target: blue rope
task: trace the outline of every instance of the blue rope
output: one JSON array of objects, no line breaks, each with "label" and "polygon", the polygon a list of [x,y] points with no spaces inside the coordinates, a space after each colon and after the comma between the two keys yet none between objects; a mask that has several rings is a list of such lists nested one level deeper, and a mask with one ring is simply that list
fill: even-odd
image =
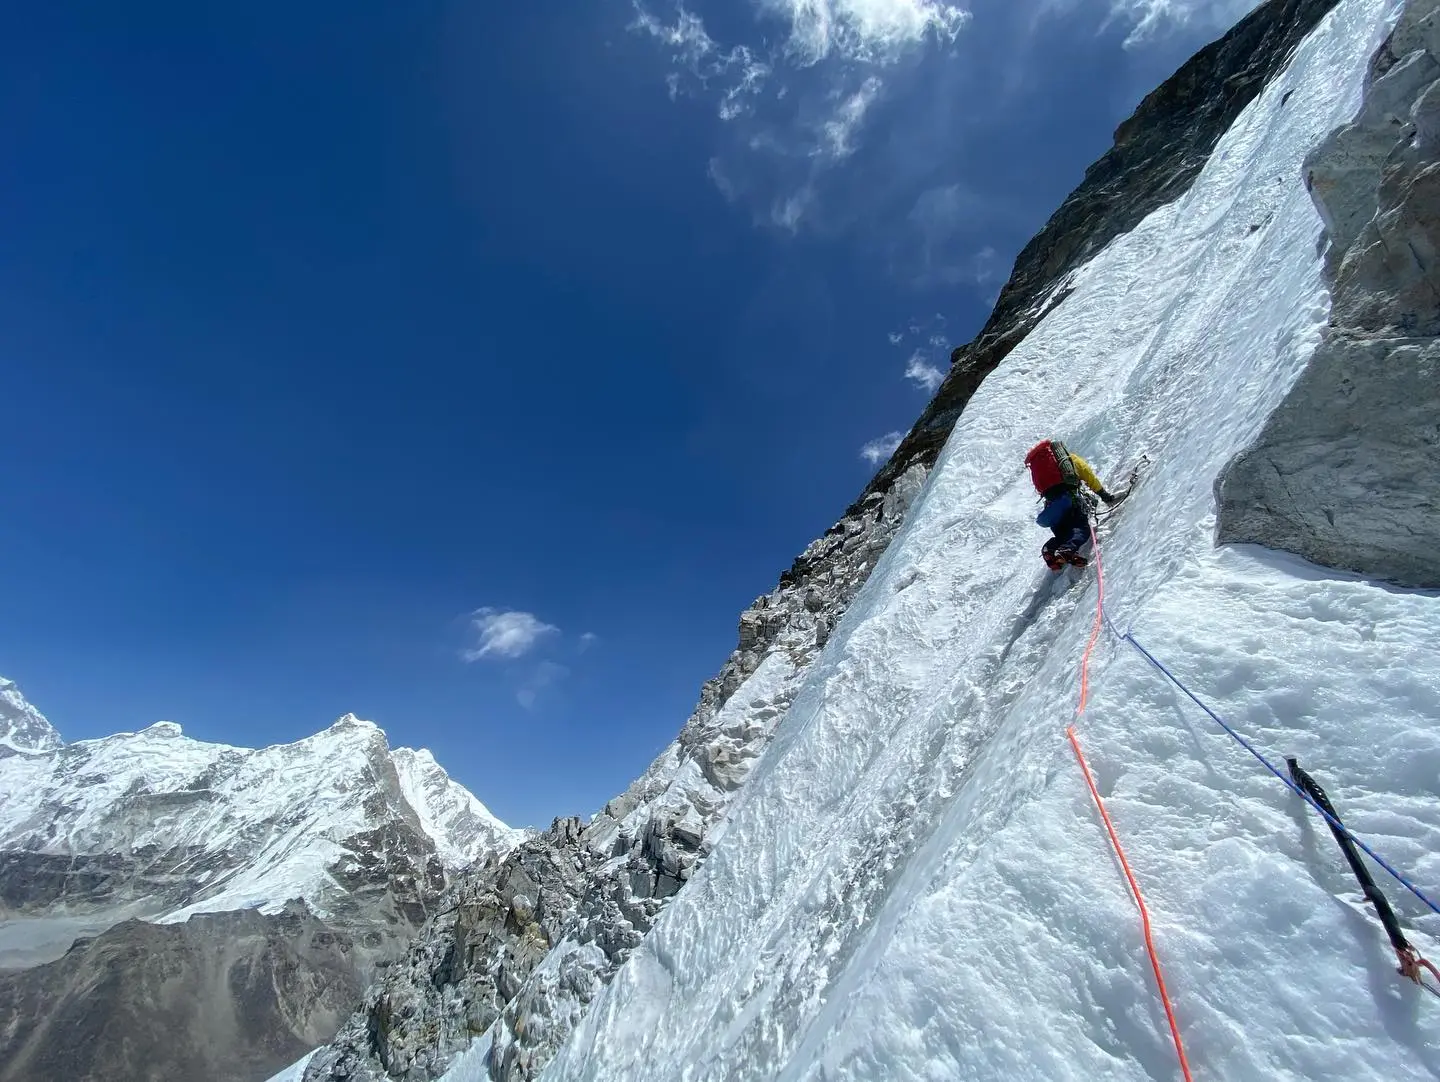
[{"label": "blue rope", "polygon": [[1293,792],[1304,800],[1336,830],[1344,834],[1391,876],[1433,912],[1440,914],[1439,906],[1365,842],[1278,769],[1260,752],[1208,705],[1195,694],[1128,631],[1122,633],[1110,619],[1103,603],[1103,567],[1094,517],[1090,521],[1091,538],[1095,551],[1098,573],[1101,577],[1100,612],[1104,625],[1120,640],[1129,643],[1229,735]]},{"label": "blue rope", "polygon": [[1322,807],[1307,793],[1282,772],[1217,713],[1193,692],[1129,632],[1120,633],[1106,615],[1104,619],[1112,632],[1121,640],[1129,643],[1229,735],[1293,792],[1304,800],[1327,821],[1330,826],[1346,835],[1375,862],[1433,912],[1440,914],[1440,907],[1415,885],[1347,827]]}]

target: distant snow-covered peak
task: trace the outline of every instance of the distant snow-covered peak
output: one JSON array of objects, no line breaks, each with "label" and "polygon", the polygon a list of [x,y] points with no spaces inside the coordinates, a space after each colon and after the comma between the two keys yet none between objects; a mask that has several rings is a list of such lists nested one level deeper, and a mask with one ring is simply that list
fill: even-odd
[{"label": "distant snow-covered peak", "polygon": [[377,732],[384,735],[384,731],[372,721],[362,719],[353,713],[348,712],[339,718],[329,727],[328,732],[339,732],[347,730],[358,730],[366,732]]},{"label": "distant snow-covered peak", "polygon": [[291,898],[302,898],[324,914],[405,866],[404,876],[423,884],[426,897],[442,888],[448,874],[497,850],[508,851],[525,836],[496,819],[480,801],[449,777],[428,752],[390,748],[383,730],[349,713],[327,728],[293,743],[250,749],[193,740],[174,722],[160,721],[142,730],[64,745],[40,715],[7,687],[0,691],[0,718],[31,722],[14,741],[27,753],[0,758],[0,849],[41,859],[122,859],[121,854],[149,854],[147,872],[174,881],[160,909],[172,920],[201,912],[257,907],[273,912]]},{"label": "distant snow-covered peak", "polygon": [[508,850],[523,838],[525,832],[507,826],[470,792],[452,780],[427,749],[396,748],[391,755],[406,799],[419,817],[426,833],[434,840],[446,867],[462,867],[499,848]]},{"label": "distant snow-covered peak", "polygon": [[0,747],[23,753],[47,752],[60,747],[64,743],[59,734],[41,712],[27,702],[13,681],[0,677]]}]

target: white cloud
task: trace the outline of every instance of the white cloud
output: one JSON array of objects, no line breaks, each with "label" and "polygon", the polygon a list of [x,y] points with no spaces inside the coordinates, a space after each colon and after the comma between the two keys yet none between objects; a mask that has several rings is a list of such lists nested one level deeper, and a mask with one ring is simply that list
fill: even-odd
[{"label": "white cloud", "polygon": [[783,199],[777,200],[771,211],[771,220],[774,224],[793,232],[797,231],[800,223],[813,198],[813,188],[808,184]]},{"label": "white cloud", "polygon": [[[752,50],[743,44],[724,49],[709,35],[701,18],[688,10],[680,3],[675,4],[675,23],[667,24],[645,9],[640,0],[632,0],[637,17],[629,29],[650,36],[670,51],[672,61],[704,89],[717,82],[722,84],[718,114],[724,120],[736,119],[748,110],[748,99],[761,91],[772,71],[770,64],[757,58]],[[665,78],[671,100],[678,98],[683,80],[681,71],[671,71]]]},{"label": "white cloud", "polygon": [[489,658],[519,658],[529,652],[542,637],[560,632],[558,628],[540,620],[532,613],[520,611],[504,611],[486,607],[471,613],[471,625],[478,637],[476,645],[463,651],[461,656],[467,663]]},{"label": "white cloud", "polygon": [[[657,42],[675,67],[666,78],[672,99],[686,90],[714,101],[717,115],[732,131],[728,156],[710,162],[709,174],[728,202],[748,198],[759,222],[792,231],[817,216],[817,181],[824,172],[855,155],[886,85],[881,73],[927,45],[947,47],[971,18],[967,10],[948,0],[752,0],[754,22],[738,31],[749,43],[718,42],[691,6],[704,0],[630,0],[636,13],[630,29]],[[667,8],[672,14],[656,15],[651,8]]]},{"label": "white cloud", "polygon": [[904,436],[903,432],[895,431],[871,440],[862,446],[860,450],[860,456],[872,465],[877,465],[886,460],[896,451]]},{"label": "white cloud", "polygon": [[944,380],[945,374],[938,368],[926,360],[923,352],[918,350],[909,358],[905,372],[905,377],[916,383],[919,387],[932,394],[936,391]]},{"label": "white cloud", "polygon": [[516,693],[516,700],[525,710],[534,710],[543,694],[570,675],[570,671],[567,667],[551,661],[542,661],[532,670]]},{"label": "white cloud", "polygon": [[1208,29],[1219,30],[1227,28],[1258,6],[1261,0],[1110,0],[1111,18],[1132,24],[1132,29],[1124,44],[1128,49],[1140,46],[1171,30],[1197,22]]},{"label": "white cloud", "polygon": [[950,338],[947,331],[948,319],[940,312],[928,317],[914,317],[904,327],[888,332],[887,339],[892,346],[907,348],[913,355],[911,359],[935,356],[935,351],[949,352]]},{"label": "white cloud", "polygon": [[592,632],[585,632],[580,637],[578,641],[577,650],[580,653],[585,653],[599,641],[599,636]]},{"label": "white cloud", "polygon": [[855,149],[853,138],[864,122],[865,115],[878,97],[883,84],[879,78],[872,76],[866,80],[856,92],[848,97],[835,112],[832,118],[823,124],[821,129],[823,138],[819,151],[834,160],[840,160],[853,154]]},{"label": "white cloud", "polygon": [[848,60],[881,63],[892,61],[901,52],[929,37],[952,41],[970,18],[969,12],[958,5],[931,0],[760,0],[760,10],[790,24],[785,53],[800,65],[813,65],[834,55]]},{"label": "white cloud", "polygon": [[631,28],[648,34],[671,48],[678,62],[694,67],[706,62],[717,50],[717,45],[705,30],[702,19],[682,8],[677,9],[675,25],[667,26],[654,16],[637,5],[637,17]]}]

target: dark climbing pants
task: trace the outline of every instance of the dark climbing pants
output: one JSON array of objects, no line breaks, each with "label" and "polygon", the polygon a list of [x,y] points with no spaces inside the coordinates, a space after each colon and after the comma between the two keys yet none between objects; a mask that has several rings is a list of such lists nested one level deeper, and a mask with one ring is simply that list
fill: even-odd
[{"label": "dark climbing pants", "polygon": [[1088,513],[1082,500],[1077,498],[1071,500],[1069,509],[1061,519],[1051,526],[1053,537],[1044,544],[1042,554],[1048,563],[1052,560],[1055,552],[1060,549],[1078,550],[1090,541],[1091,535]]}]

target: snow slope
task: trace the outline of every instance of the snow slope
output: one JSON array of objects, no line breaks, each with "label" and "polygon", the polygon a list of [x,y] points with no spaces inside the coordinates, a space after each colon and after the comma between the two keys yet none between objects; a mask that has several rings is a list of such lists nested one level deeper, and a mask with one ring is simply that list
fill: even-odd
[{"label": "snow slope", "polygon": [[188,739],[175,723],[159,722],[141,731],[74,743],[44,755],[22,755],[0,760],[0,852],[70,856],[133,856],[153,877],[185,881],[193,902],[168,911],[165,919],[181,920],[193,913],[256,907],[276,913],[288,898],[303,897],[322,913],[346,890],[345,876],[371,864],[396,865],[374,849],[394,843],[386,824],[407,823],[414,837],[428,836],[445,869],[457,870],[485,853],[513,846],[522,834],[505,826],[465,789],[449,779],[428,752],[389,748],[381,729],[348,714],[325,731],[295,743],[250,750]]},{"label": "snow slope", "polygon": [[[1144,451],[1155,466],[1104,536],[1108,612],[1271,756],[1295,755],[1324,782],[1349,824],[1423,885],[1440,888],[1440,649],[1435,634],[1440,597],[1383,588],[1255,549],[1214,547],[1213,481],[1223,465],[1253,437],[1313,351],[1328,308],[1316,248],[1321,228],[1299,175],[1305,152],[1355,112],[1367,61],[1395,11],[1390,0],[1344,0],[1225,137],[1195,186],[1075,274],[1072,292],[984,383],[964,413],[920,501],[836,632],[732,810],[711,856],[614,978],[543,1078],[577,1080],[1146,1079],[1180,1077],[1131,900],[1063,732],[1076,710],[1080,659],[1095,611],[1095,576],[1052,591],[1021,456],[1037,437],[1059,436],[1114,478]],[[1096,648],[1080,735],[1149,904],[1172,998],[1197,1077],[1220,1079],[1419,1079],[1440,1075],[1440,1008],[1400,978],[1378,924],[1349,904],[1358,893],[1322,823],[1125,645],[1106,636]],[[1406,894],[1388,891],[1419,947],[1440,955],[1440,925]],[[486,1077],[479,1058],[467,1055],[445,1076],[452,1082]]]}]

